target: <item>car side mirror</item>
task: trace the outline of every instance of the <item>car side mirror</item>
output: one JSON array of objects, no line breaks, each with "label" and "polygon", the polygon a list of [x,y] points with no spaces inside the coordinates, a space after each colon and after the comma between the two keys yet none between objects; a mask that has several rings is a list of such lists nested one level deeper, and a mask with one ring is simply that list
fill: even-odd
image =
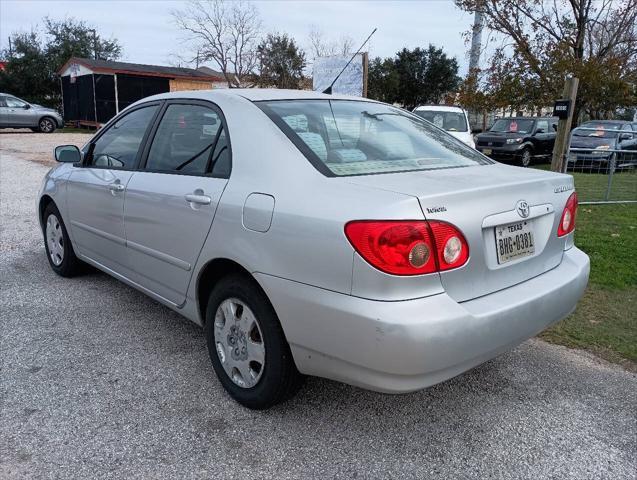
[{"label": "car side mirror", "polygon": [[555,132],[557,132],[558,128],[558,124],[552,124],[552,127]]},{"label": "car side mirror", "polygon": [[632,135],[629,133],[621,133],[619,136],[619,141],[631,140],[632,139]]},{"label": "car side mirror", "polygon": [[55,147],[55,160],[62,163],[79,163],[81,160],[81,155],[80,151],[78,147],[74,145],[63,145]]},{"label": "car side mirror", "polygon": [[471,130],[471,133],[474,134],[478,134],[483,132],[483,129],[481,128],[475,128]]},{"label": "car side mirror", "polygon": [[28,104],[25,104],[23,108],[26,110],[30,109],[31,107],[31,105],[27,103]]},{"label": "car side mirror", "polygon": [[540,128],[541,129],[537,129],[535,133],[537,134],[541,134],[545,133],[545,130]]}]

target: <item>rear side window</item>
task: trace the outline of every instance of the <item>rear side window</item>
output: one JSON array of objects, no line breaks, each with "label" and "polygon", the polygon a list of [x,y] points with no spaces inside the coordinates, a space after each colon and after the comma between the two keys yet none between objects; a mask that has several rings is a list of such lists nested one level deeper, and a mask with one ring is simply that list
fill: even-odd
[{"label": "rear side window", "polygon": [[491,161],[453,137],[422,119],[406,111],[380,103],[361,101],[337,100],[288,100],[260,102],[255,102],[290,139],[317,169],[328,176],[362,175],[459,167],[493,163]]},{"label": "rear side window", "polygon": [[140,146],[147,130],[158,108],[157,104],[135,110],[118,120],[112,125],[95,141],[89,165],[99,167],[118,169],[133,169],[135,165]]},{"label": "rear side window", "polygon": [[220,115],[213,109],[201,105],[173,104],[168,106],[161,120],[150,149],[146,165],[146,169],[151,171],[180,173],[200,175],[211,173],[216,176],[228,176],[230,158],[227,137]]}]

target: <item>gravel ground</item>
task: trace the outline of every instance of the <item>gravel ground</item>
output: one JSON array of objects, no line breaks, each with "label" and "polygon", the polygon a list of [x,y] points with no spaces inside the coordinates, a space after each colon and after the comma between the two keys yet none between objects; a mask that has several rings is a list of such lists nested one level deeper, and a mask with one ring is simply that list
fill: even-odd
[{"label": "gravel ground", "polygon": [[0,478],[241,478],[516,478],[635,479],[637,470],[637,376],[586,354],[534,340],[461,376],[418,393],[400,396],[383,395],[320,379],[310,379],[294,400],[263,413],[246,410],[230,400],[213,374],[201,329],[136,291],[103,274],[94,272],[73,280],[58,278],[48,267],[34,213],[35,194],[46,168],[0,142],[0,211],[1,215],[0,268],[0,376]]},{"label": "gravel ground", "polygon": [[72,133],[60,133],[56,132],[51,134],[33,133],[30,129],[10,129],[6,130],[0,130],[0,151],[3,155],[17,155],[21,158],[50,166],[54,165],[55,161],[53,155],[54,148],[59,145],[70,144],[76,145],[80,147],[86,143],[92,136],[92,134]]}]

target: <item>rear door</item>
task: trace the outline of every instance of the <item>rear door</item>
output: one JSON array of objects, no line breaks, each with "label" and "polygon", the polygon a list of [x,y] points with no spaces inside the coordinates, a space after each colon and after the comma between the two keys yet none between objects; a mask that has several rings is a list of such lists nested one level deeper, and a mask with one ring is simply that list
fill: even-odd
[{"label": "rear door", "polygon": [[146,148],[144,165],[129,181],[124,209],[124,219],[129,259],[133,274],[133,280],[173,304],[179,305],[184,302],[194,266],[210,229],[217,206],[230,174],[231,153],[227,129],[221,111],[209,102],[187,101],[171,101],[165,105],[161,118]]},{"label": "rear door", "polygon": [[141,152],[141,148],[148,133],[153,120],[159,109],[159,102],[142,106],[125,114],[109,126],[92,142],[87,151],[83,166],[74,168],[67,183],[67,209],[75,248],[82,254],[110,269],[127,276],[127,258],[123,217],[124,200],[126,193],[126,187],[136,168]]},{"label": "rear door", "polygon": [[5,98],[7,97],[0,95],[0,127],[5,127],[9,126],[8,117],[8,108],[6,104]]}]

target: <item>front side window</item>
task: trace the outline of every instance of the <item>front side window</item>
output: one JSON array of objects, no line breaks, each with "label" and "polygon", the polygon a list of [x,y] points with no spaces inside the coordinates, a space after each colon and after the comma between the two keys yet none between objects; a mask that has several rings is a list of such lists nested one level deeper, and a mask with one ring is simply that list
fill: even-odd
[{"label": "front side window", "polygon": [[19,99],[12,97],[5,97],[6,105],[7,107],[12,108],[25,108],[27,104],[27,103]]},{"label": "front side window", "polygon": [[141,143],[148,128],[158,108],[157,104],[137,109],[118,120],[95,141],[89,165],[99,167],[121,169],[129,169],[134,168]]},{"label": "front side window", "polygon": [[419,109],[412,112],[432,123],[436,126],[450,132],[468,132],[468,127],[464,113],[460,112]]},{"label": "front side window", "polygon": [[517,119],[500,119],[495,122],[489,131],[493,132],[502,133],[517,133],[526,134],[530,133],[533,129],[534,124],[534,120],[528,119]]},{"label": "front side window", "polygon": [[201,105],[188,105],[174,104],[168,106],[155,135],[146,164],[146,169],[159,172],[173,172],[202,175],[208,173],[224,177],[229,171],[229,147],[225,130],[220,116],[215,110]]},{"label": "front side window", "polygon": [[398,108],[373,102],[341,100],[289,100],[255,102],[284,132],[318,170],[329,176],[360,175],[449,168],[493,163],[491,161],[448,134],[416,116]]},{"label": "front side window", "polygon": [[537,123],[537,132],[542,133],[548,133],[549,129],[549,125],[547,120],[539,120]]}]

